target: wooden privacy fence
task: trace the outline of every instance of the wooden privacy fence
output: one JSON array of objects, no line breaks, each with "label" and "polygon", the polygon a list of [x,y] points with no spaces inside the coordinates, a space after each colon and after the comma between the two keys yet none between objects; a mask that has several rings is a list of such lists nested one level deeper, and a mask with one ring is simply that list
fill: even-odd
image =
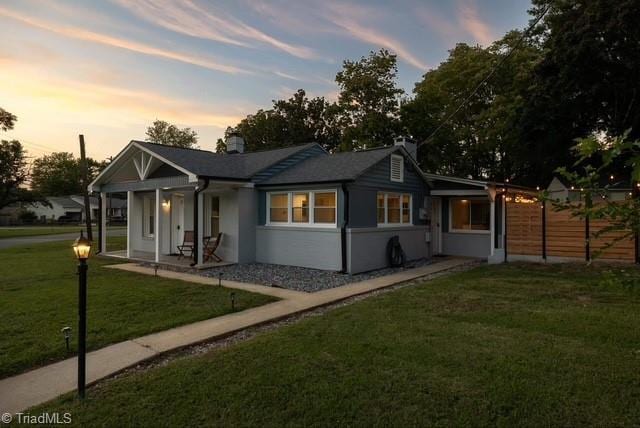
[{"label": "wooden privacy fence", "polygon": [[[592,235],[608,225],[607,221],[590,219],[589,224],[589,243],[587,247],[586,220],[571,216],[569,211],[555,211],[552,207],[548,206],[543,209],[541,203],[517,203],[512,201],[507,203],[506,217],[507,229],[507,250],[509,255],[534,256],[543,258],[554,257],[588,260],[598,251],[603,249],[607,243],[620,236],[624,232],[609,232],[596,239]],[[635,240],[631,238],[622,240],[604,251],[599,255],[599,259],[635,262]]]}]

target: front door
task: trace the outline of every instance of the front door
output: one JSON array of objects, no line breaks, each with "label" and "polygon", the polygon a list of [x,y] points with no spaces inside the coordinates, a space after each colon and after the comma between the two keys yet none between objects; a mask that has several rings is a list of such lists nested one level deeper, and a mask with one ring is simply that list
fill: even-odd
[{"label": "front door", "polygon": [[172,238],[171,247],[171,254],[177,253],[177,246],[183,244],[184,224],[184,196],[180,194],[172,194],[171,201],[171,225],[172,229],[171,240]]},{"label": "front door", "polygon": [[431,236],[432,254],[435,255],[441,254],[442,250],[441,245],[441,241],[442,237],[441,233],[441,199],[434,197],[432,200],[431,227]]}]

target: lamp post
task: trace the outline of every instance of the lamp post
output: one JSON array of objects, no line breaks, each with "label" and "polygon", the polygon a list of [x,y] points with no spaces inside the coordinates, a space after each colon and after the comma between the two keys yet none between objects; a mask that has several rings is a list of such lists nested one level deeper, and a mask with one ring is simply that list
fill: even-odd
[{"label": "lamp post", "polygon": [[78,266],[79,284],[79,314],[78,337],[78,394],[82,400],[85,396],[86,374],[86,324],[87,288],[87,268],[88,270],[87,259],[89,258],[91,247],[91,241],[84,237],[81,229],[80,237],[76,239],[73,245],[74,252],[79,262]]}]

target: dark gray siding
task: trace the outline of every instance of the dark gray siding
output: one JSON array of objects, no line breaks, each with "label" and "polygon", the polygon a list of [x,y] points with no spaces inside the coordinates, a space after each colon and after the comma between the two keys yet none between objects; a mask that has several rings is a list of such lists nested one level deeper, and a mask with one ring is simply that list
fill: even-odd
[{"label": "dark gray siding", "polygon": [[150,174],[148,178],[150,179],[155,178],[176,177],[180,176],[184,176],[185,174],[173,167],[167,164],[163,164]]},{"label": "dark gray siding", "polygon": [[392,191],[412,194],[413,225],[425,225],[425,221],[419,219],[419,209],[424,206],[424,198],[429,192],[426,184],[410,162],[405,159],[404,174],[404,183],[392,182],[390,178],[390,157],[388,156],[368,170],[355,181],[348,186],[349,194],[349,228],[377,227],[377,191]]},{"label": "dark gray siding", "polygon": [[307,149],[299,152],[269,167],[253,176],[252,181],[256,183],[260,183],[270,178],[295,165],[296,165],[305,160],[325,153],[324,150],[319,146],[315,145]]}]

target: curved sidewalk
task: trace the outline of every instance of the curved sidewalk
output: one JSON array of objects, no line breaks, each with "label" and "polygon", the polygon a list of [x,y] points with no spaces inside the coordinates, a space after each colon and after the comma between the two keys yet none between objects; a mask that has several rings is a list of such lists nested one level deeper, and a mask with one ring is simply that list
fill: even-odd
[{"label": "curved sidewalk", "polygon": [[[249,327],[266,323],[373,291],[477,262],[474,258],[450,258],[433,264],[335,288],[312,293],[307,293],[258,285],[222,280],[222,286],[278,297],[282,300],[262,306],[162,331],[119,343],[91,352],[87,356],[87,383],[94,383],[145,360],[153,358],[167,352],[213,339],[226,336]],[[77,361],[74,357],[18,375],[0,380],[0,412],[16,413],[45,402],[76,389]],[[159,276],[217,287],[219,280],[191,274],[168,271],[158,271]],[[110,267],[154,276],[154,270],[129,263]]]}]

